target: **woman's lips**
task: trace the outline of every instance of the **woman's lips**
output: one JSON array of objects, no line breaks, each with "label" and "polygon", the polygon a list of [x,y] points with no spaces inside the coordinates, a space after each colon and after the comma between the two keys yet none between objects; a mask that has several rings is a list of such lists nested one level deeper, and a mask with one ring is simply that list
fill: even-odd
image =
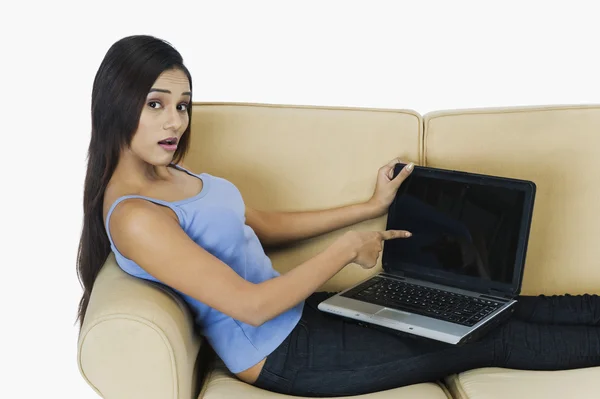
[{"label": "woman's lips", "polygon": [[164,149],[168,151],[175,151],[177,148],[177,144],[171,144],[163,143],[159,143],[160,146]]},{"label": "woman's lips", "polygon": [[177,145],[178,139],[175,137],[170,137],[165,139],[158,142],[159,145],[164,149],[168,151],[174,151],[177,149]]}]

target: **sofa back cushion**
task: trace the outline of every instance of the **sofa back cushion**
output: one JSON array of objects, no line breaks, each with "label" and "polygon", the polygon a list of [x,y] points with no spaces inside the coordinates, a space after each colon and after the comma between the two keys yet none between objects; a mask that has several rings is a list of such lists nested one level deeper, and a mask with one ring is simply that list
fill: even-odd
[{"label": "sofa back cushion", "polygon": [[586,106],[526,107],[440,112],[436,112],[425,115],[423,163],[430,166],[534,180],[537,186],[537,195],[524,274],[523,294],[600,293],[600,206],[600,158],[597,153],[600,143],[600,107]]},{"label": "sofa back cushion", "polygon": [[[395,157],[418,163],[420,155],[420,137],[422,133],[422,118],[413,111],[257,105],[249,104],[216,104],[194,103],[193,108],[191,149],[184,162],[194,172],[205,172],[228,179],[238,187],[248,205],[265,210],[298,211],[335,207],[367,200],[373,193],[378,168]],[[346,229],[279,249],[267,251],[276,269],[285,272],[314,256],[329,245]],[[321,289],[338,290],[379,270],[380,265],[368,271],[350,264]],[[363,229],[385,229],[385,216],[353,227]]]}]

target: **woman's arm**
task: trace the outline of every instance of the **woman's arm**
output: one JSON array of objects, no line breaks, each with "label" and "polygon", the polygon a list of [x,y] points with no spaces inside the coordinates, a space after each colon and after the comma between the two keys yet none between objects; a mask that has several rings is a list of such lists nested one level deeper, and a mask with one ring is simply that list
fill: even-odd
[{"label": "woman's arm", "polygon": [[367,202],[324,210],[300,212],[268,212],[246,207],[246,222],[255,232],[263,245],[276,245],[313,237],[364,221],[384,215],[387,211],[396,194],[399,187],[412,171],[413,164],[408,164],[394,179],[393,172],[395,164],[401,162],[396,159],[380,168],[378,172],[376,186],[373,196]]},{"label": "woman's arm", "polygon": [[113,212],[110,222],[111,235],[118,250],[164,284],[192,297],[221,312],[250,325],[258,326],[291,308],[306,298],[349,263],[355,262],[365,267],[374,267],[384,239],[407,237],[404,232],[393,231],[377,232],[350,232],[319,254],[282,275],[258,284],[246,281],[227,265],[195,243],[182,229],[174,216],[167,213],[162,207],[143,200],[131,199],[119,204]]},{"label": "woman's arm", "polygon": [[355,253],[346,245],[335,245],[286,274],[261,284],[254,284],[243,279],[232,269],[191,240],[179,225],[176,219],[154,204],[141,200],[132,199],[123,202],[116,207],[111,217],[110,226],[112,237],[119,251],[126,257],[134,261],[147,272],[165,284],[247,324],[257,326],[294,306],[308,296],[345,266],[353,260]]},{"label": "woman's arm", "polygon": [[323,210],[300,212],[268,212],[246,207],[246,222],[255,232],[264,246],[277,245],[309,238],[361,222],[379,216],[377,209],[373,204],[366,202],[364,203]]}]

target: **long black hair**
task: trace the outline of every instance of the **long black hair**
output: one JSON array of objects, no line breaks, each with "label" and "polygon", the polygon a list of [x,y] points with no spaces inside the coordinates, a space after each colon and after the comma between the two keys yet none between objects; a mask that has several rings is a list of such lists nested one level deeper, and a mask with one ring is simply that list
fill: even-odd
[{"label": "long black hair", "polygon": [[[178,51],[165,41],[147,35],[137,35],[123,38],[112,45],[107,52],[96,74],[93,85],[91,107],[91,138],[88,151],[88,162],[84,189],[83,208],[84,212],[83,225],[77,256],[77,271],[79,280],[84,290],[79,305],[77,318],[82,325],[89,301],[93,285],[99,272],[111,251],[110,245],[103,221],[103,201],[106,187],[114,172],[122,149],[128,147],[137,129],[139,119],[149,91],[161,73],[167,70],[179,69],[186,74],[191,88],[192,80],[188,69],[184,66],[182,57]],[[191,106],[187,110],[190,123],[180,140],[173,159],[174,164],[179,162],[188,150],[190,138]]]}]

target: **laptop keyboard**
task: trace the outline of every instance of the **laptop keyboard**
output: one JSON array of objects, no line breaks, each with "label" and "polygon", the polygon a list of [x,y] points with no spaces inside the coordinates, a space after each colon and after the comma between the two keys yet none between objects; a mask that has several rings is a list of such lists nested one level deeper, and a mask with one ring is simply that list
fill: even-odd
[{"label": "laptop keyboard", "polygon": [[398,310],[405,311],[467,326],[473,326],[503,305],[502,303],[473,297],[409,283],[380,277],[375,277],[363,283],[341,295],[342,296],[375,304]]}]

